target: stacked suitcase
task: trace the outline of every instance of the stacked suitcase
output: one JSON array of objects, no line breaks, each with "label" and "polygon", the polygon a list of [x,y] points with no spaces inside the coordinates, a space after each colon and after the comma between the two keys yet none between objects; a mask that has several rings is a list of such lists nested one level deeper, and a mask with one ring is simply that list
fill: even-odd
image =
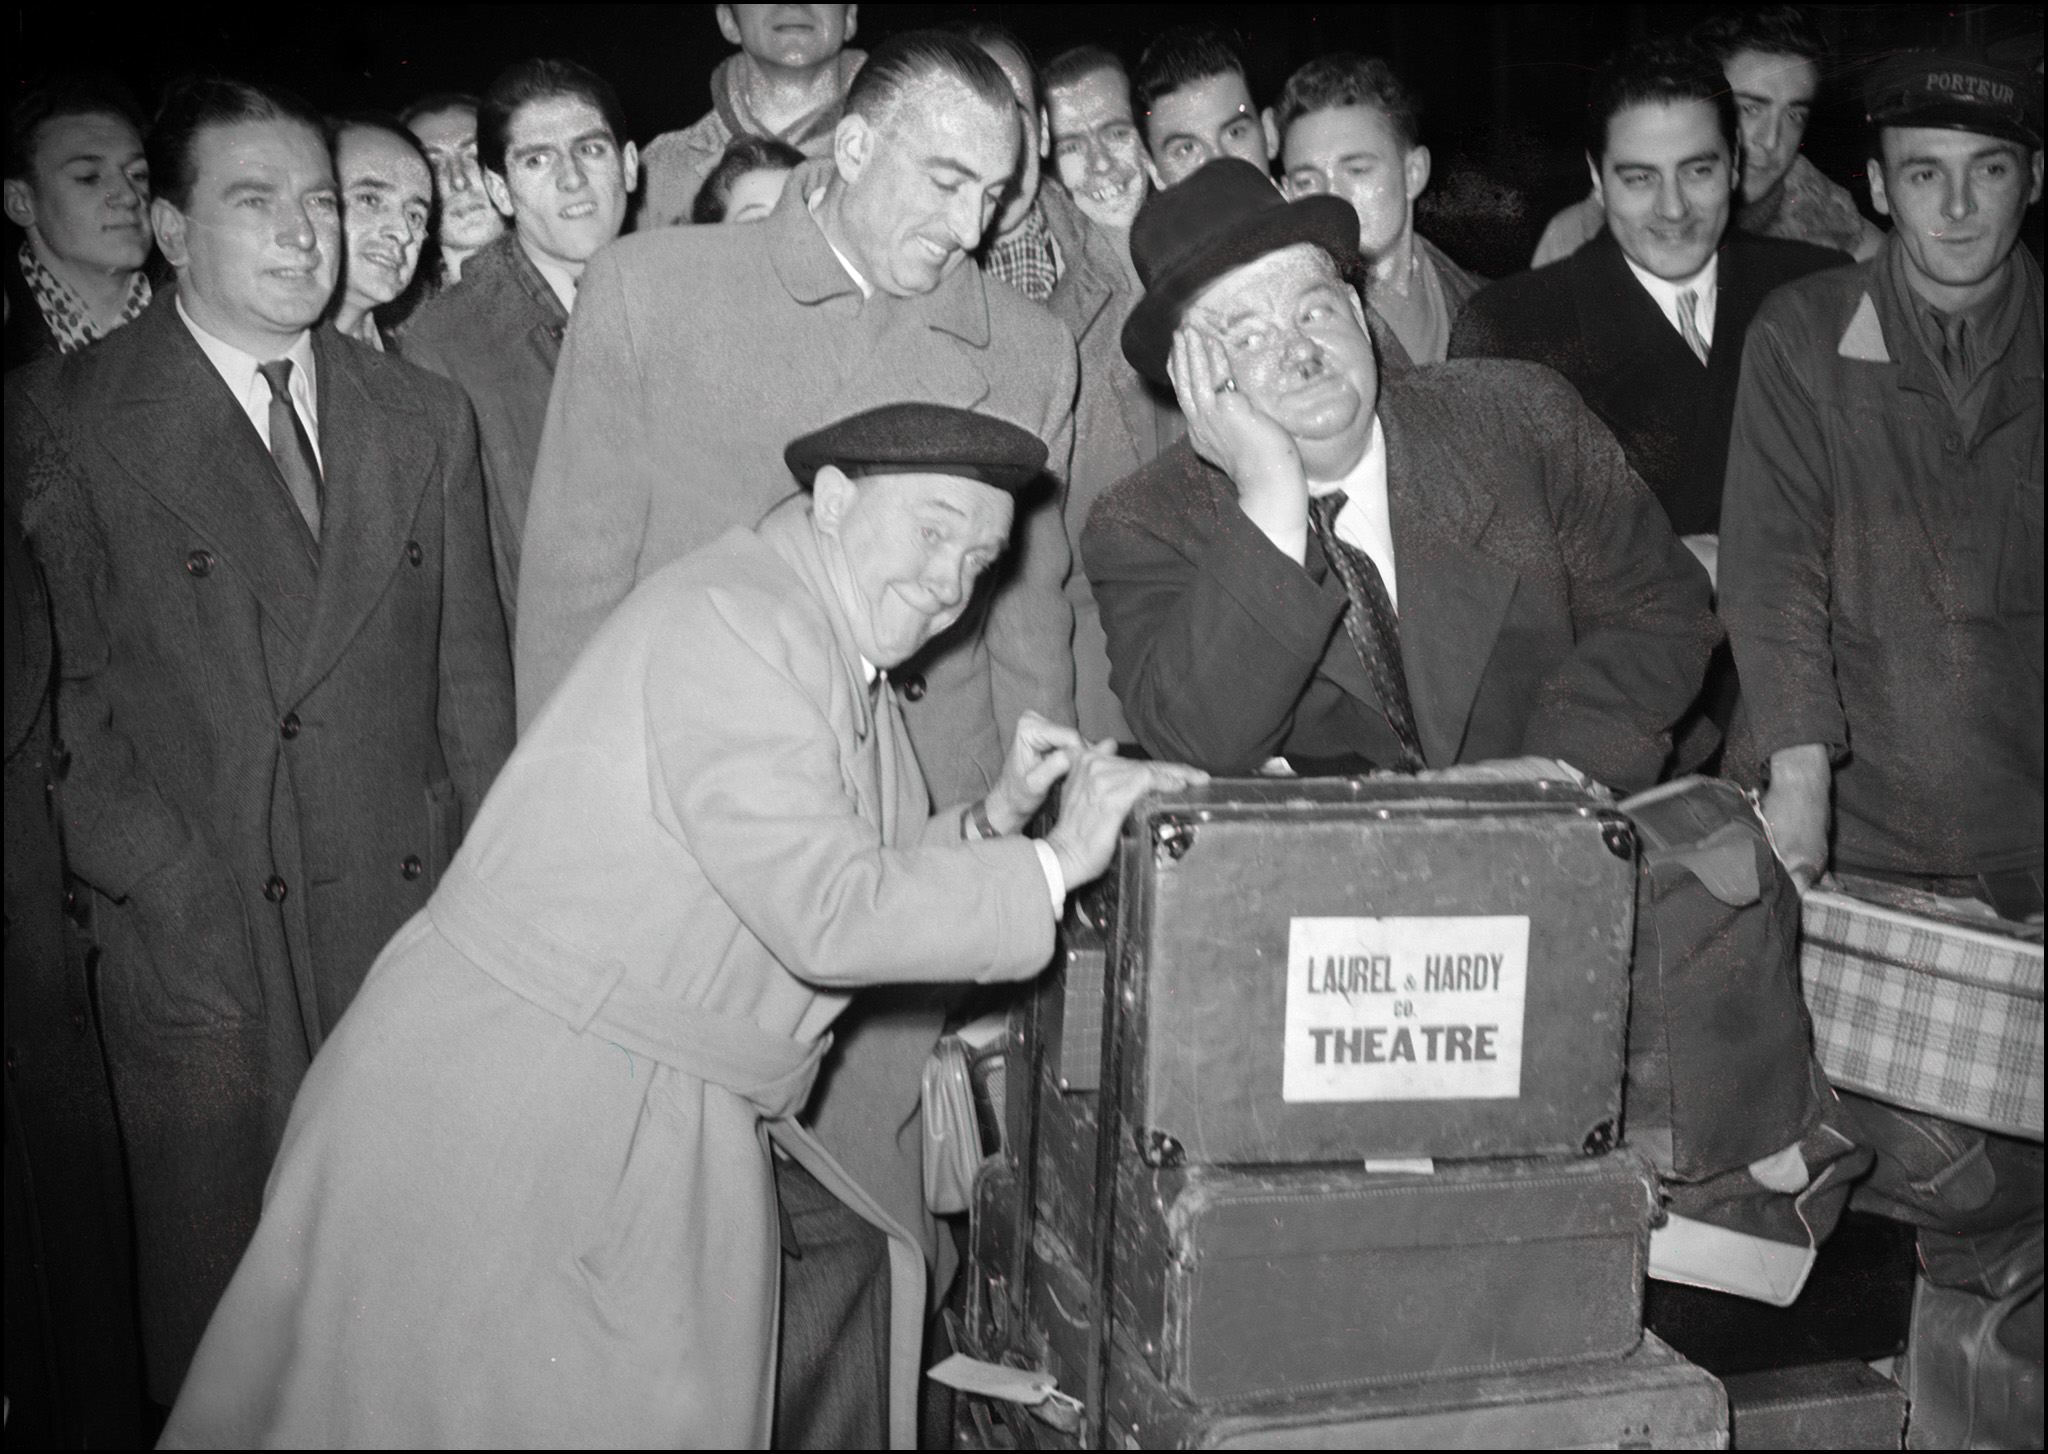
[{"label": "stacked suitcase", "polygon": [[1567,1443],[1723,1448],[1729,1427],[1721,1386],[1641,1330],[1642,1287],[1656,1189],[1647,1165],[1618,1144],[1635,874],[1633,833],[1621,815],[1566,785],[1257,780],[1225,782],[1144,804],[1126,827],[1115,868],[1070,907],[1061,962],[1012,1021],[1004,1153],[985,1164],[974,1204],[968,1340],[980,1357],[1045,1371],[1078,1403],[1003,1414],[994,1444],[1150,1447],[1544,1447]]}]

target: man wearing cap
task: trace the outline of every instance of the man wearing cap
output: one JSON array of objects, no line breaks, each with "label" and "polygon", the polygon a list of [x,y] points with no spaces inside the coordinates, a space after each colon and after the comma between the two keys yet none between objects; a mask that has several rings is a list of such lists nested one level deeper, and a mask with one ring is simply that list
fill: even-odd
[{"label": "man wearing cap", "polygon": [[[1081,543],[1107,634],[1112,683],[1140,743],[1154,754],[1222,772],[1392,769],[1448,777],[1584,777],[1626,794],[1657,783],[1720,632],[1709,608],[1708,582],[1607,430],[1555,372],[1523,361],[1475,360],[1380,372],[1358,297],[1341,283],[1334,260],[1355,244],[1357,214],[1333,195],[1285,202],[1255,167],[1225,159],[1149,201],[1133,229],[1133,254],[1147,290],[1122,335],[1133,365],[1174,385],[1190,436],[1120,483],[1096,507]],[[1810,1265],[1809,1227],[1838,1213],[1847,1187],[1801,1159],[1818,1117],[1804,1020],[1789,966],[1747,965],[1637,995],[1647,1035],[1697,1047],[1640,1088],[1669,1107],[1666,1145],[1686,1147],[1685,1222],[1727,1264]],[[1798,1179],[1827,1190],[1826,1207],[1768,1200]],[[1752,1162],[1785,1171],[1774,1188],[1751,1177]],[[1632,1090],[1632,1136],[1649,1130]],[[1762,1295],[1732,1276],[1714,1285]]]},{"label": "man wearing cap", "polygon": [[[1200,781],[1193,770],[1126,761],[1033,714],[1022,719],[998,783],[983,797],[933,814],[889,674],[966,609],[976,578],[1004,553],[1016,492],[1043,468],[1044,444],[1016,425],[965,410],[909,403],[862,412],[790,445],[787,466],[810,492],[651,576],[606,624],[525,735],[428,908],[394,939],[306,1080],[274,1175],[263,1224],[216,1315],[166,1434],[166,1445],[763,1447],[769,1438],[779,1249],[766,1126],[776,1144],[891,1237],[889,1442],[912,1443],[924,1268],[916,1239],[858,1186],[795,1117],[851,992],[877,983],[1021,980],[1047,963],[1063,894],[1103,871],[1129,806],[1142,792]],[[1038,842],[1017,832],[1062,775],[1060,821]]]}]

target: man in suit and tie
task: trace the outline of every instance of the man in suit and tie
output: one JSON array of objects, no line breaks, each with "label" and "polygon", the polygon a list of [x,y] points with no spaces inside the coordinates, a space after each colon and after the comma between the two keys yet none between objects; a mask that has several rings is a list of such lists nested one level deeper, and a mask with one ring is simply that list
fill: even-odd
[{"label": "man in suit and tie", "polygon": [[[758,226],[661,228],[633,235],[597,255],[585,271],[542,436],[521,555],[515,659],[520,721],[530,725],[597,629],[640,580],[736,526],[751,528],[794,488],[781,454],[788,440],[882,394],[990,413],[1046,441],[1048,478],[1018,503],[1011,555],[959,621],[895,672],[910,738],[935,802],[977,802],[998,779],[1007,741],[1025,710],[1073,724],[1072,611],[1062,591],[1072,559],[1059,508],[1072,447],[1075,343],[1054,318],[972,263],[1017,166],[1021,131],[1014,91],[999,65],[971,41],[944,32],[910,31],[878,45],[853,83],[830,155],[793,171],[776,210]],[[827,1065],[812,1125],[843,1165],[901,1223],[919,1231],[944,1283],[953,1250],[923,1206],[920,1077],[944,1018],[936,995],[886,992],[853,1009]],[[887,1289],[880,1240],[785,1168],[784,1205],[807,1197],[817,1216],[795,1218],[802,1255],[787,1266],[780,1441],[856,1446],[875,1437],[861,1411],[873,1405],[872,1386],[825,1393],[818,1378],[856,1386],[868,1375],[841,1343],[846,1322],[872,1318]],[[865,1268],[838,1282],[819,1316],[820,1283],[865,1257]]]},{"label": "man in suit and tie", "polygon": [[1711,54],[1684,41],[1655,41],[1621,53],[1607,63],[1595,81],[1588,109],[1587,158],[1607,220],[1603,233],[1560,263],[1492,284],[1473,298],[1456,324],[1451,356],[1525,359],[1558,369],[1615,434],[1633,467],[1664,506],[1673,526],[1713,572],[1725,465],[1745,332],[1766,296],[1783,283],[1851,260],[1839,251],[1730,228],[1739,189],[1737,112],[1726,81]]},{"label": "man in suit and tie", "polygon": [[150,135],[153,231],[178,284],[102,346],[10,374],[6,400],[6,475],[23,481],[25,526],[50,582],[62,673],[56,710],[65,744],[64,833],[78,900],[94,921],[108,1058],[134,1189],[147,1375],[152,1397],[169,1404],[206,1320],[257,1220],[263,1186],[301,1075],[389,937],[423,905],[512,742],[509,660],[490,568],[471,411],[455,387],[316,326],[334,288],[341,238],[335,173],[318,117],[292,97],[212,78],[173,89]]},{"label": "man in suit and tie", "polygon": [[[1704,571],[1682,546],[1610,433],[1552,371],[1518,361],[1477,360],[1381,371],[1358,299],[1334,262],[1355,245],[1357,214],[1335,196],[1285,202],[1256,168],[1226,158],[1150,201],[1133,229],[1133,253],[1147,290],[1123,331],[1132,364],[1175,387],[1190,435],[1105,495],[1082,537],[1107,636],[1113,683],[1140,743],[1154,755],[1225,773],[1251,773],[1278,756],[1297,772],[1386,769],[1444,777],[1587,779],[1626,794],[1655,784],[1719,635]],[[1749,1097],[1738,1109],[1674,1093],[1679,1072],[1645,1063],[1641,1102],[1670,1104],[1671,1143],[1741,1149],[1685,1183],[1687,1217],[1733,1268],[1774,1254],[1801,1263],[1847,1194],[1804,1158],[1821,1113],[1805,1045],[1806,1027],[1790,965],[1754,964],[1640,994],[1638,1035],[1728,1049],[1729,1060],[1702,1054],[1717,1085],[1737,1077]],[[1776,1195],[1796,1181],[1826,1190],[1824,1206]],[[1759,1160],[1777,1184],[1745,1179]]]}]

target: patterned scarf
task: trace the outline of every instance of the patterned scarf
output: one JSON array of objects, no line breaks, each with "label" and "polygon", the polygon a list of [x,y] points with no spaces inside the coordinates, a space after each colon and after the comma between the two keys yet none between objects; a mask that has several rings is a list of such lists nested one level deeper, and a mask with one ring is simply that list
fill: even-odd
[{"label": "patterned scarf", "polygon": [[[43,263],[25,239],[18,252],[20,270],[61,353],[76,352],[105,336],[73,289]],[[152,299],[152,288],[143,271],[138,269],[131,279],[129,296],[114,327],[124,326],[140,316]]]},{"label": "patterned scarf", "polygon": [[1036,303],[1046,303],[1058,280],[1060,271],[1042,207],[1035,203],[1022,224],[1010,236],[995,240],[988,248],[984,265],[986,271]]}]

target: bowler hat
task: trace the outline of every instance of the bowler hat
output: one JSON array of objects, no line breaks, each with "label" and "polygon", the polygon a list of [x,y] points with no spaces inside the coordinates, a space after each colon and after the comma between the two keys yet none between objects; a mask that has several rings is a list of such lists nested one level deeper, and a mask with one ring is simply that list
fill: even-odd
[{"label": "bowler hat", "polygon": [[834,465],[851,475],[895,472],[937,474],[968,478],[1013,494],[1025,488],[1043,471],[1048,448],[1038,436],[1008,421],[968,409],[921,402],[902,402],[871,408],[841,419],[790,443],[783,454],[788,467],[801,486],[810,488],[820,467]]},{"label": "bowler hat", "polygon": [[1910,51],[1888,57],[1874,67],[1865,88],[1867,118],[1873,126],[1923,127],[1974,132],[2040,148],[2043,143],[2043,108],[2041,80],[2031,74],[1995,64],[1978,50]]},{"label": "bowler hat", "polygon": [[1124,325],[1121,342],[1126,359],[1142,374],[1161,384],[1170,384],[1167,365],[1172,339],[1187,306],[1218,278],[1265,255],[1304,242],[1338,255],[1356,249],[1359,223],[1355,211],[1340,198],[1322,194],[1288,203],[1259,168],[1235,157],[1211,161],[1177,185],[1147,199],[1131,230],[1131,257],[1145,292]]}]

